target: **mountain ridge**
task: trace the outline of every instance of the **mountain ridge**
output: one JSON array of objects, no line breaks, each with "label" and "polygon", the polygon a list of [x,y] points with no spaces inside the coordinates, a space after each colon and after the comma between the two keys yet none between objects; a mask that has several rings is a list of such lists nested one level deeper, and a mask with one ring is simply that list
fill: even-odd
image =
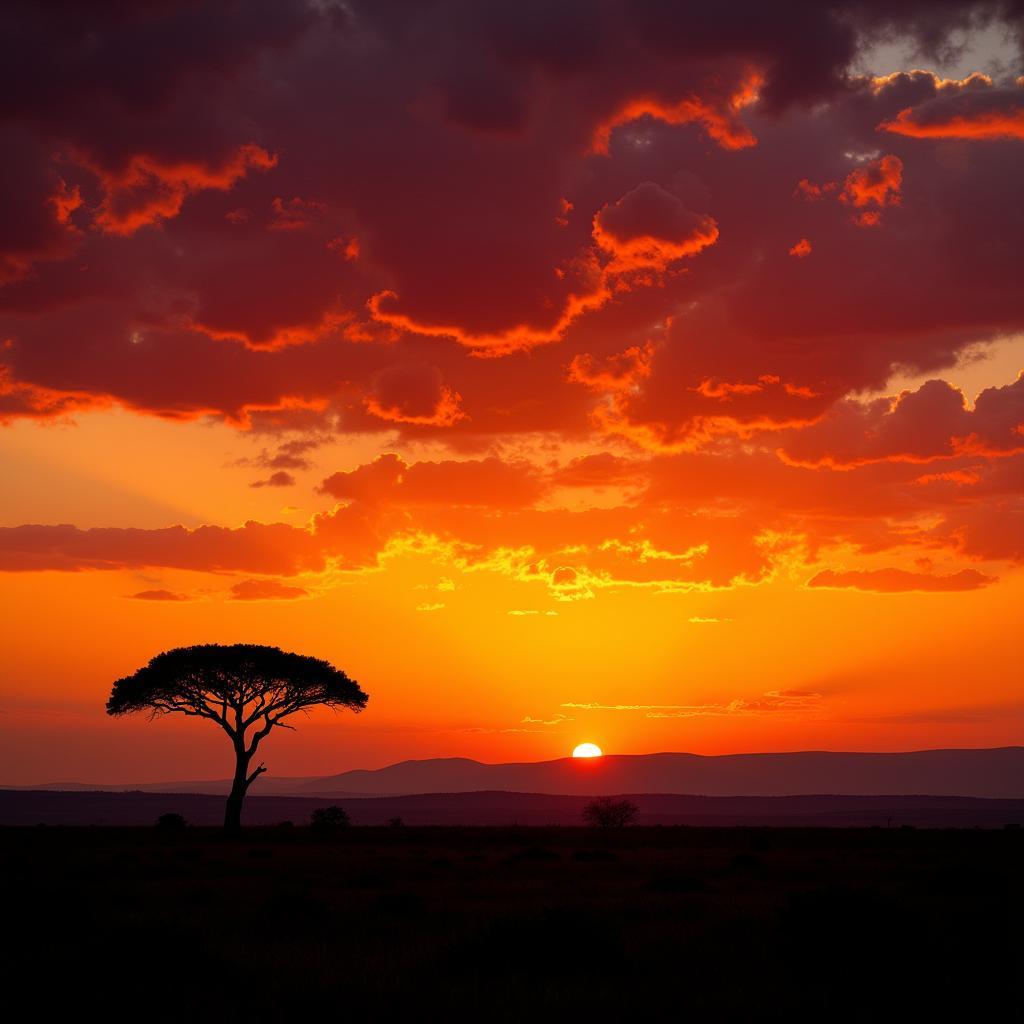
[{"label": "mountain ridge", "polygon": [[[795,796],[827,793],[834,795],[919,795],[1024,798],[1024,745],[992,748],[945,748],[898,752],[802,751],[710,755],[665,751],[647,754],[610,754],[590,759],[561,758],[535,762],[486,763],[463,757],[409,759],[376,769],[354,769],[332,775],[292,777],[262,776],[251,794],[352,798],[376,796],[496,791],[578,795],[621,793],[682,794],[712,796]],[[5,788],[25,790],[180,792],[223,794],[230,785],[229,780],[103,785],[68,782]]]}]

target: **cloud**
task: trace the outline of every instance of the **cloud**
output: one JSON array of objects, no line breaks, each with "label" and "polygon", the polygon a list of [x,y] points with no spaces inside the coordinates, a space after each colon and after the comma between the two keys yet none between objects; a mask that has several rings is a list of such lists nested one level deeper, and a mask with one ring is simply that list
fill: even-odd
[{"label": "cloud", "polygon": [[187,197],[205,189],[228,190],[252,169],[268,170],[276,165],[278,157],[251,143],[239,147],[220,162],[213,164],[188,161],[167,161],[142,153],[133,155],[126,166],[116,170],[108,169],[83,152],[76,153],[72,159],[96,176],[103,196],[92,221],[100,231],[116,235],[131,235],[141,228],[178,215]]},{"label": "cloud", "polygon": [[[861,227],[874,227],[881,223],[881,212],[885,207],[900,206],[902,198],[903,161],[897,156],[889,154],[872,160],[852,170],[841,183],[833,181],[817,184],[803,178],[798,183],[797,194],[811,201],[832,197],[861,211],[853,216],[853,223]],[[801,257],[809,254],[812,248],[805,238],[788,251],[790,255]]]},{"label": "cloud", "polygon": [[613,255],[616,272],[647,268],[662,269],[674,261],[695,255],[718,239],[719,230],[712,217],[689,212],[678,198],[652,182],[644,182],[624,195],[613,204],[606,205],[595,215],[593,223],[594,238],[600,248]]},{"label": "cloud", "polygon": [[900,110],[895,118],[878,124],[878,130],[917,139],[989,140],[1024,139],[1024,85],[1020,80],[1013,86],[995,87],[988,77],[977,73],[960,82],[935,82],[935,94],[917,105]]},{"label": "cloud", "polygon": [[[961,356],[983,341],[1024,331],[1019,267],[1024,149],[1011,130],[1021,87],[976,76],[954,83],[924,72],[856,75],[879,34],[933,54],[1005,8],[992,3],[939,5],[922,21],[918,6],[827,3],[783,10],[737,0],[695,17],[673,4],[548,5],[447,3],[397,10],[386,4],[272,4],[249,8],[213,0],[207,4],[113,5],[82,19],[45,5],[20,4],[0,72],[5,163],[0,172],[0,422],[79,419],[114,407],[170,423],[217,418],[254,438],[246,483],[286,486],[326,441],[356,437],[355,451],[395,451],[323,468],[322,498],[309,523],[131,529],[28,524],[0,530],[0,569],[76,571],[163,568],[264,577],[375,568],[395,550],[443,551],[452,572],[492,572],[532,590],[500,605],[515,612],[635,590],[668,595],[752,586],[829,564],[913,566],[920,556],[998,563],[1023,561],[1020,494],[1023,450],[1020,381],[967,396],[953,386]],[[930,383],[876,401],[895,372]]]},{"label": "cloud", "polygon": [[822,570],[806,584],[813,588],[848,588],[877,593],[928,592],[959,592],[979,589],[996,582],[996,578],[972,569],[964,569],[950,575],[939,575],[909,571],[897,568],[885,568],[876,570],[854,571]]},{"label": "cloud", "polygon": [[278,470],[265,479],[253,481],[249,486],[253,488],[272,487],[285,487],[294,486],[296,482],[295,477],[290,473],[284,470]]},{"label": "cloud", "polygon": [[435,367],[422,364],[390,366],[375,377],[372,383],[372,392],[365,397],[366,410],[380,419],[397,423],[445,427],[453,425],[466,416],[460,409],[461,396],[445,384],[440,371]]},{"label": "cloud", "polygon": [[473,460],[407,463],[397,455],[389,453],[352,471],[335,473],[322,482],[320,490],[337,498],[410,506],[439,504],[469,506],[507,507],[511,508],[533,505],[543,494],[546,486],[532,468],[526,464],[506,462],[495,457]]},{"label": "cloud", "polygon": [[595,711],[611,711],[644,712],[644,717],[657,719],[672,718],[747,716],[757,716],[765,714],[812,714],[820,710],[822,695],[818,692],[798,690],[772,690],[753,698],[737,698],[725,703],[711,703],[691,705],[675,704],[611,704],[566,702],[561,707]]},{"label": "cloud", "polygon": [[959,455],[1005,456],[1024,451],[1024,375],[1009,386],[986,388],[978,397],[973,410],[968,408],[963,392],[941,380],[930,380],[914,391],[903,391],[894,399],[882,398],[865,403],[851,398],[836,405],[825,418],[792,436],[781,448],[782,457],[795,464],[841,469],[886,460],[926,463]]},{"label": "cloud", "polygon": [[667,101],[651,96],[640,96],[629,99],[595,128],[590,145],[593,152],[608,155],[613,130],[645,117],[649,117],[673,125],[696,123],[716,142],[725,149],[740,149],[755,145],[757,140],[752,133],[739,119],[738,112],[755,101],[762,79],[758,73],[754,72],[739,81],[730,95],[710,100],[691,95],[675,102]]},{"label": "cloud", "polygon": [[[948,84],[920,72],[874,80],[849,73],[877,33],[939,49],[970,21],[998,13],[997,4],[945,5],[923,24],[912,8],[830,3],[779,14],[739,0],[696,20],[669,6],[612,3],[536,17],[522,6],[448,4],[403,14],[401,32],[391,10],[284,2],[240,13],[229,4],[116,7],[84,22],[22,4],[6,65],[9,105],[0,117],[8,160],[3,173],[0,328],[6,372],[2,416],[52,418],[118,405],[140,413],[186,419],[215,415],[243,429],[308,425],[351,432],[448,433],[477,443],[509,432],[587,431],[593,403],[565,380],[565,363],[584,352],[595,369],[617,353],[658,343],[658,370],[641,397],[611,421],[628,437],[662,448],[780,423],[785,413],[716,418],[682,404],[677,416],[661,393],[697,386],[703,379],[746,382],[767,374],[831,399],[884,382],[895,363],[941,368],[967,343],[1024,324],[1013,268],[1018,237],[1019,144],[1014,139],[971,148],[959,169],[911,139],[875,128],[935,99],[955,99]],[[852,239],[847,216],[888,217],[896,197],[895,160],[909,189],[900,206],[898,238]],[[849,198],[845,216],[837,202],[785,204],[800,174]],[[981,84],[957,94],[975,104],[1013,87]],[[814,260],[784,257],[801,237],[814,242]],[[887,138],[894,150],[855,162]],[[28,67],[20,53],[51,53]],[[502,360],[465,360],[467,350]]]},{"label": "cloud", "polygon": [[563,714],[558,713],[549,719],[540,719],[526,716],[521,720],[522,724],[534,724],[552,727],[557,726],[566,721],[574,721],[574,719]]},{"label": "cloud", "polygon": [[309,596],[308,591],[302,588],[284,584],[280,580],[264,579],[248,579],[234,584],[230,589],[231,600],[261,601],[266,600],[291,600]]}]

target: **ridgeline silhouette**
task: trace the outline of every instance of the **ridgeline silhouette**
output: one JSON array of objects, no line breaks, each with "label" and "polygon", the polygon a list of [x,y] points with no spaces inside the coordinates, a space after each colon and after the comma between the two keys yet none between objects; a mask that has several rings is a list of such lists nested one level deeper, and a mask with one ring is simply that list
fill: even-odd
[{"label": "ridgeline silhouette", "polygon": [[175,712],[216,722],[228,735],[235,751],[235,770],[225,809],[224,828],[230,831],[240,830],[242,805],[249,787],[266,769],[262,762],[250,772],[249,767],[262,740],[275,728],[294,728],[282,721],[289,715],[318,705],[362,711],[369,698],[349,676],[322,659],[281,651],[278,647],[242,644],[228,645],[208,644],[170,650],[160,654],[134,673],[115,682],[106,706],[108,714],[117,716],[147,710],[151,717]]}]

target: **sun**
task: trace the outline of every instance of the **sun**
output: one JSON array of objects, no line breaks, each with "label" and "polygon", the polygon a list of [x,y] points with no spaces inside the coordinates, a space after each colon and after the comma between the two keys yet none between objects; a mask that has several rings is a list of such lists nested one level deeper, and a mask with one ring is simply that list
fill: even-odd
[{"label": "sun", "polygon": [[602,750],[595,743],[586,742],[575,747],[572,754],[573,758],[593,758],[602,756]]}]

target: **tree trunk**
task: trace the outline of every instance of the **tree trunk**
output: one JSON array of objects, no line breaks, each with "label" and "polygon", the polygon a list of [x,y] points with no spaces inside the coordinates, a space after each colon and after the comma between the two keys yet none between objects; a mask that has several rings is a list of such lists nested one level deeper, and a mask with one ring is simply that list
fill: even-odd
[{"label": "tree trunk", "polygon": [[236,753],[236,766],[231,790],[226,803],[224,823],[225,830],[229,832],[238,832],[241,828],[241,812],[243,803],[250,781],[247,775],[248,771],[249,758],[242,750]]}]

